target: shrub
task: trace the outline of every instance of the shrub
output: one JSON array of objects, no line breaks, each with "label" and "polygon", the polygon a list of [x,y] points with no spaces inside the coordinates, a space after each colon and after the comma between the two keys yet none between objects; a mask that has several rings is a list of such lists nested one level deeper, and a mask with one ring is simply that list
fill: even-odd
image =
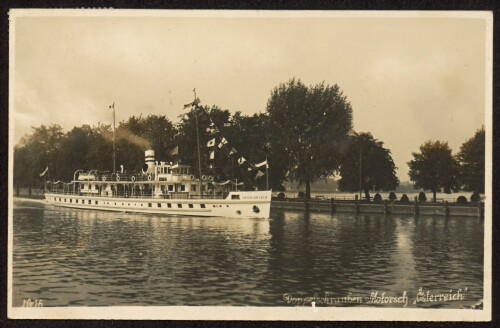
[{"label": "shrub", "polygon": [[459,196],[456,201],[456,202],[460,204],[464,204],[467,203],[467,198],[464,196]]},{"label": "shrub", "polygon": [[472,202],[479,202],[480,200],[480,195],[477,193],[475,192],[471,195],[470,200]]},{"label": "shrub", "polygon": [[409,199],[407,195],[405,194],[403,194],[400,200],[401,203],[409,203]]},{"label": "shrub", "polygon": [[390,201],[396,201],[397,199],[397,197],[395,193],[394,192],[390,192],[389,195],[389,197],[388,197]]},{"label": "shrub", "polygon": [[420,192],[418,196],[418,198],[419,202],[423,202],[427,201],[427,198],[425,193],[424,192]]},{"label": "shrub", "polygon": [[285,194],[282,192],[280,192],[279,194],[278,192],[277,199],[281,200],[285,199]]},{"label": "shrub", "polygon": [[305,197],[305,193],[301,191],[299,191],[298,196],[299,199],[304,199]]},{"label": "shrub", "polygon": [[377,192],[373,198],[373,202],[380,203],[378,202],[382,202],[382,198],[380,194],[378,193]]}]

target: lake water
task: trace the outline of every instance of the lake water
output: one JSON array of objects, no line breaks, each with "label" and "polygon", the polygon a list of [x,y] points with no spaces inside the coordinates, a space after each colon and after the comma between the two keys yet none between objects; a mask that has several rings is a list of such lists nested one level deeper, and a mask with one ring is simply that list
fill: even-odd
[{"label": "lake water", "polygon": [[[462,308],[476,303],[483,298],[483,248],[484,222],[476,218],[391,216],[334,214],[273,211],[270,220],[184,217],[132,214],[61,208],[34,201],[16,199],[14,203],[13,232],[13,306],[22,306],[25,299],[42,300],[44,306],[185,305],[272,306],[310,305],[313,298],[319,305],[344,306],[373,306],[404,307],[401,296],[407,295],[409,307]],[[439,295],[439,301],[430,301],[429,295]],[[413,305],[420,287],[422,291],[418,302]],[[445,293],[450,299],[444,300]]]}]

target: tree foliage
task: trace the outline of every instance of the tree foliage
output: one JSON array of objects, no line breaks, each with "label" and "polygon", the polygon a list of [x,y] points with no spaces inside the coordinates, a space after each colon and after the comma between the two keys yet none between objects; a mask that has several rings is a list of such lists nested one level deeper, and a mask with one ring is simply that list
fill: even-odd
[{"label": "tree foliage", "polygon": [[420,153],[412,152],[413,159],[408,163],[409,167],[409,179],[415,183],[415,188],[420,188],[425,190],[429,190],[433,192],[433,201],[436,202],[436,192],[443,190],[445,192],[458,191],[458,181],[459,167],[458,163],[452,155],[452,151],[449,147],[447,142],[435,141],[426,141],[420,148]]},{"label": "tree foliage", "polygon": [[396,167],[394,163],[389,149],[384,148],[384,143],[376,139],[369,133],[355,133],[350,137],[348,147],[342,159],[340,171],[339,189],[343,191],[355,192],[360,190],[360,187],[364,191],[366,200],[370,200],[369,191],[371,190],[378,191],[382,190],[386,191],[393,190],[399,185],[399,180],[396,175]]},{"label": "tree foliage", "polygon": [[460,183],[465,191],[471,191],[479,193],[484,193],[485,183],[485,131],[483,126],[481,129],[477,130],[474,136],[462,144],[459,152],[456,157],[460,165]]},{"label": "tree foliage", "polygon": [[306,197],[310,198],[310,184],[318,180],[332,175],[338,168],[340,164],[340,156],[345,148],[348,136],[352,128],[352,107],[337,85],[332,86],[322,83],[308,87],[299,80],[293,79],[285,83],[281,84],[273,90],[267,104],[267,111],[269,119],[268,128],[270,147],[270,163],[273,173],[273,185],[279,184],[287,177],[300,183],[306,186]]},{"label": "tree foliage", "polygon": [[32,186],[39,187],[41,182],[39,178],[39,173],[43,172],[47,166],[52,167],[48,174],[57,176],[59,171],[63,168],[58,161],[58,157],[64,135],[62,127],[58,125],[54,124],[49,126],[42,125],[39,127],[32,127],[33,132],[23,137],[19,143],[14,149],[14,179],[19,182],[24,186]]}]

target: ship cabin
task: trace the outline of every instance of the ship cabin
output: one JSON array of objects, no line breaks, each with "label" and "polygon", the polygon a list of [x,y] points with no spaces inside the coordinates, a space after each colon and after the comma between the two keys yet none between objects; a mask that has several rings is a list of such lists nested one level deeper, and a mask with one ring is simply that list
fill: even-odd
[{"label": "ship cabin", "polygon": [[155,161],[153,150],[146,150],[145,155],[146,159],[145,164],[141,172],[137,174],[129,174],[125,172],[122,166],[121,171],[113,174],[101,173],[95,171],[91,171],[87,173],[80,173],[77,180],[73,181],[76,189],[76,193],[85,196],[117,197],[134,198],[152,197],[153,198],[196,198],[210,195],[213,197],[213,176],[204,175],[199,179],[193,174],[190,166],[177,163]]}]

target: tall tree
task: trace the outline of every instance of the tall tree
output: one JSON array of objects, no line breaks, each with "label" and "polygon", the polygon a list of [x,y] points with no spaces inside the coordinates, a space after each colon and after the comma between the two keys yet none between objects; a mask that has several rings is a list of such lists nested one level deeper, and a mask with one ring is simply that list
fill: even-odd
[{"label": "tall tree", "polygon": [[30,186],[38,186],[42,180],[38,175],[47,167],[49,167],[48,175],[52,178],[58,178],[60,169],[58,159],[64,134],[62,127],[56,124],[48,126],[42,125],[39,127],[32,127],[33,133],[24,136],[15,148],[14,158],[15,162],[14,177],[17,178],[13,183],[19,183]]},{"label": "tall tree", "polygon": [[420,153],[412,152],[413,160],[408,162],[409,168],[409,179],[415,183],[415,188],[421,188],[425,190],[429,190],[433,192],[433,201],[436,202],[436,192],[443,190],[445,192],[455,191],[458,190],[458,184],[459,164],[453,156],[452,151],[449,147],[447,142],[433,141],[428,141],[420,146]]},{"label": "tall tree", "polygon": [[310,199],[310,187],[311,183],[323,178],[330,176],[339,168],[341,154],[345,148],[352,125],[352,107],[337,85],[332,86],[322,83],[308,87],[296,78],[280,85],[273,90],[267,104],[267,112],[269,116],[269,123],[268,127],[272,157],[270,161],[274,171],[281,170],[281,176],[296,180],[301,184],[305,184],[306,190],[306,197]]},{"label": "tall tree", "polygon": [[117,137],[117,155],[118,163],[122,164],[127,168],[136,170],[140,168],[144,161],[144,151],[150,149],[155,150],[155,155],[157,159],[164,160],[171,159],[170,152],[175,146],[174,138],[176,133],[176,129],[170,120],[165,115],[149,115],[145,117],[139,116],[140,117],[132,116],[126,121],[120,123],[116,133]]},{"label": "tall tree", "polygon": [[462,144],[459,152],[457,155],[457,159],[460,164],[460,183],[465,191],[471,191],[479,193],[484,193],[485,183],[485,131],[483,126],[481,129],[477,130],[474,136]]},{"label": "tall tree", "polygon": [[370,200],[369,190],[379,191],[382,190],[387,191],[394,190],[399,184],[399,180],[396,175],[396,167],[393,161],[390,150],[385,148],[383,142],[376,139],[369,133],[354,133],[350,138],[350,142],[341,164],[340,169],[341,178],[339,181],[339,190],[353,192],[363,190],[365,194],[365,199]]}]

